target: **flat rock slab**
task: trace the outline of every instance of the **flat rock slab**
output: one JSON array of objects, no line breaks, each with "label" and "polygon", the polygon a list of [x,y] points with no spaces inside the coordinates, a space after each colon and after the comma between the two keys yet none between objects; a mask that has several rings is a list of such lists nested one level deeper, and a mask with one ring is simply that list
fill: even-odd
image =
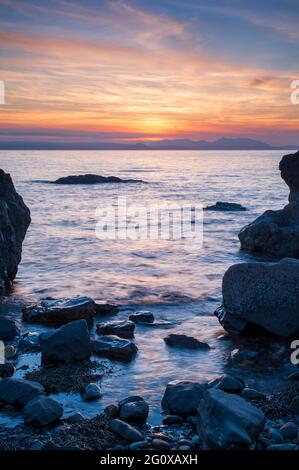
[{"label": "flat rock slab", "polygon": [[97,324],[96,328],[98,333],[105,335],[115,335],[124,338],[134,338],[135,323],[129,320],[130,321],[121,321],[107,322],[99,324]]},{"label": "flat rock slab", "polygon": [[129,362],[133,359],[136,354],[138,350],[137,346],[131,341],[127,339],[123,339],[113,335],[106,335],[108,336],[103,336],[96,340],[92,342],[92,349],[95,354],[105,357],[112,360],[117,360],[123,362]]},{"label": "flat rock slab", "polygon": [[122,179],[118,177],[112,176],[107,176],[107,177],[99,175],[93,174],[86,174],[82,175],[73,175],[60,178],[53,182],[53,184],[68,185],[85,184],[92,185],[96,184],[119,183],[143,183],[143,180],[133,179]]},{"label": "flat rock slab", "polygon": [[206,349],[204,350],[210,349],[210,347],[207,343],[199,341],[198,339],[182,334],[171,334],[164,338],[165,343],[169,346],[173,347],[189,349]]},{"label": "flat rock slab", "polygon": [[222,212],[229,211],[234,211],[232,212],[241,211],[245,211],[246,209],[245,207],[240,204],[236,203],[222,202],[216,202],[216,204],[214,205],[208,206],[204,208],[204,210],[209,211],[224,211]]},{"label": "flat rock slab", "polygon": [[95,303],[91,298],[85,297],[79,297],[77,298],[69,299],[65,298],[61,299],[45,299],[39,304],[26,307],[22,310],[24,321],[44,324],[50,326],[58,327],[73,321],[82,319],[86,320],[89,326],[92,326],[93,322],[93,318],[96,314]]}]

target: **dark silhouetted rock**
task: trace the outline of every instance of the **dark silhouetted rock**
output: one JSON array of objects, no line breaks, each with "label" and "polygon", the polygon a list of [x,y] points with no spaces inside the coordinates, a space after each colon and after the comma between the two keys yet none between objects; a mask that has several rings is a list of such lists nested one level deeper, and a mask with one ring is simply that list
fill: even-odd
[{"label": "dark silhouetted rock", "polygon": [[113,315],[118,313],[119,309],[118,305],[113,303],[108,302],[104,302],[96,301],[95,304],[96,315],[104,315],[102,316],[109,315]]},{"label": "dark silhouetted rock", "polygon": [[165,343],[169,346],[174,347],[190,349],[209,349],[210,347],[207,343],[199,341],[198,339],[182,334],[169,334],[168,336],[164,338]]},{"label": "dark silhouetted rock", "polygon": [[14,321],[8,318],[1,316],[0,317],[0,340],[3,341],[9,341],[13,339],[15,337],[19,335],[19,330],[16,325]]},{"label": "dark silhouetted rock", "polygon": [[109,322],[98,324],[97,325],[97,332],[104,335],[115,335],[124,338],[133,338],[134,334],[135,327],[135,323],[131,321],[115,321],[113,322]]},{"label": "dark silhouetted rock", "polygon": [[24,320],[33,323],[41,323],[50,326],[58,327],[76,320],[85,319],[90,327],[93,323],[93,318],[96,313],[94,301],[90,298],[86,297],[77,297],[79,298],[67,299],[45,299],[38,305],[27,307],[22,310]]},{"label": "dark silhouetted rock", "polygon": [[10,377],[14,375],[15,369],[14,365],[10,362],[7,362],[3,364],[0,364],[0,376],[1,378]]},{"label": "dark silhouetted rock", "polygon": [[124,362],[128,362],[132,360],[136,354],[138,350],[137,346],[131,341],[127,339],[123,339],[113,335],[103,336],[98,339],[99,340],[92,341],[92,348],[94,353],[100,356],[106,357],[112,360],[116,360]]},{"label": "dark silhouetted rock", "polygon": [[44,394],[44,387],[37,382],[20,379],[9,377],[10,378],[5,378],[0,381],[0,400],[5,403],[17,407],[23,407],[30,401],[34,398]]},{"label": "dark silhouetted rock", "polygon": [[240,204],[235,203],[223,202],[216,202],[216,204],[214,205],[208,206],[204,208],[204,210],[211,211],[245,211],[246,209],[245,207]]},{"label": "dark silhouetted rock", "polygon": [[241,379],[236,378],[232,376],[226,374],[216,379],[210,384],[209,382],[209,389],[213,386],[224,391],[228,393],[239,393],[243,390],[245,386],[243,380]]},{"label": "dark silhouetted rock", "polygon": [[180,416],[176,415],[168,415],[163,418],[162,423],[165,425],[182,424],[183,420],[184,419]]},{"label": "dark silhouetted rock", "polygon": [[62,417],[63,413],[63,409],[61,405],[56,401],[48,397],[40,396],[28,402],[23,411],[24,417],[24,421],[26,425],[38,428],[46,427],[55,423]]},{"label": "dark silhouetted rock", "polygon": [[281,176],[286,183],[290,187],[289,202],[299,202],[299,151],[295,152],[297,153],[285,155],[280,162],[279,167],[281,172]]},{"label": "dark silhouetted rock", "polygon": [[251,388],[246,387],[242,390],[241,395],[241,396],[247,400],[262,400],[266,398],[266,396],[264,393]]},{"label": "dark silhouetted rock", "polygon": [[39,333],[35,332],[28,332],[23,335],[18,344],[18,348],[22,351],[29,352],[35,352],[40,350],[40,344]]},{"label": "dark silhouetted rock", "polygon": [[53,182],[55,184],[67,185],[82,184],[88,184],[88,185],[108,183],[142,183],[142,180],[134,179],[123,179],[113,176],[104,177],[104,176],[92,174],[85,174],[83,175],[76,175],[72,176],[62,177]]},{"label": "dark silhouetted rock", "polygon": [[113,432],[125,440],[129,441],[130,442],[134,442],[143,441],[143,436],[141,432],[137,429],[131,425],[119,419],[113,419],[110,423],[109,427],[112,432]]},{"label": "dark silhouetted rock", "polygon": [[207,391],[204,395],[198,410],[198,430],[202,437],[204,442],[204,447],[210,449],[240,449],[249,448],[253,446],[257,438],[264,429],[265,421],[265,415],[261,410],[247,402],[246,400],[235,394],[229,394],[219,389],[214,388]]},{"label": "dark silhouetted rock", "polygon": [[0,295],[5,293],[5,291],[11,287],[12,283],[16,276],[19,264],[21,260],[22,248],[22,244],[28,228],[31,221],[30,216],[30,212],[20,195],[16,192],[10,175],[0,169]]},{"label": "dark silhouetted rock", "polygon": [[42,361],[45,363],[70,363],[83,360],[89,358],[91,354],[91,343],[87,324],[85,320],[76,320],[78,321],[71,322],[52,332],[43,333],[40,335],[40,339],[42,356]]},{"label": "dark silhouetted rock", "polygon": [[132,396],[123,400],[119,403],[120,415],[120,419],[121,419],[127,422],[139,424],[143,424],[146,422],[149,412],[149,407],[146,401],[142,397],[136,396]]},{"label": "dark silhouetted rock", "polygon": [[149,311],[137,311],[139,312],[135,312],[129,316],[129,320],[130,320],[136,323],[153,323],[154,321],[154,315]]},{"label": "dark silhouetted rock", "polygon": [[252,325],[258,326],[271,333],[285,337],[295,334],[299,331],[299,260],[285,259],[277,263],[244,263],[231,266],[226,272],[223,278],[222,288],[223,304],[215,313],[223,327],[231,333],[240,333],[246,330],[247,326]]},{"label": "dark silhouetted rock", "polygon": [[162,407],[170,413],[185,417],[196,413],[199,404],[207,387],[199,383],[187,381],[174,381],[169,383],[168,382],[162,401]]}]

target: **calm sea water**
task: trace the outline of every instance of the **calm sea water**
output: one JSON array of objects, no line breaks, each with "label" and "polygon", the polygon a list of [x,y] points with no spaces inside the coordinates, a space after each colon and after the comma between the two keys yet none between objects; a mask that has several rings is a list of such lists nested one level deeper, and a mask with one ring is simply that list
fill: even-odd
[{"label": "calm sea water", "polygon": [[[223,332],[213,314],[221,299],[221,279],[226,269],[232,264],[255,259],[251,255],[239,251],[238,231],[266,209],[278,209],[287,203],[287,188],[279,176],[278,163],[285,151],[120,151],[23,151],[5,152],[0,152],[0,167],[12,175],[17,189],[31,210],[32,220],[23,248],[23,258],[15,285],[15,295],[23,300],[34,301],[47,296],[55,297],[85,295],[98,299],[114,301],[123,306],[118,318],[126,318],[129,311],[140,309],[152,310],[158,320],[168,320],[170,329],[137,326],[136,338],[140,353],[130,365],[115,365],[115,374],[102,381],[104,395],[100,406],[133,393],[141,394],[151,402],[151,422],[159,421],[160,403],[166,383],[173,379],[204,379],[221,373],[227,367],[227,357],[235,345],[230,341],[220,341],[216,338]],[[130,241],[98,240],[95,235],[96,211],[97,205],[113,205],[116,196],[126,196],[128,201],[149,204],[176,203],[182,205],[203,204],[203,206],[220,201],[237,202],[247,207],[247,212],[204,212],[204,241],[202,249],[187,249],[184,241]],[[45,183],[63,175],[92,173],[145,180],[148,184],[110,184],[91,186],[58,186]],[[168,332],[186,332],[208,342],[213,348],[208,352],[194,352],[170,349],[165,346],[163,338]],[[98,405],[87,405],[72,395],[60,395],[68,413],[77,408],[88,416],[98,411]],[[252,371],[252,381],[258,380],[258,371]]]}]

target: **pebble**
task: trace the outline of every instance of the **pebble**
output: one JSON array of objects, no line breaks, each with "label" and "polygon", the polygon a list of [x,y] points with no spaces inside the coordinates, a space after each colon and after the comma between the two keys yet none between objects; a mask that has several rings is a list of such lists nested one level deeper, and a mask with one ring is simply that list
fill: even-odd
[{"label": "pebble", "polygon": [[78,412],[77,412],[73,414],[68,417],[67,420],[68,423],[73,424],[80,422],[84,418],[82,414]]},{"label": "pebble", "polygon": [[190,451],[191,449],[191,447],[186,445],[182,445],[178,447],[178,450],[183,451]]}]

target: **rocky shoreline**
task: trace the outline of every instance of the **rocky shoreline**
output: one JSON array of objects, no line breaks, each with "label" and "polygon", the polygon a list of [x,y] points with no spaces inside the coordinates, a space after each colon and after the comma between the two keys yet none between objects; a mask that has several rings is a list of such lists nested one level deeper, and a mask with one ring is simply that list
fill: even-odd
[{"label": "rocky shoreline", "polygon": [[[298,299],[299,285],[299,260],[285,259],[279,262],[259,263],[247,263],[231,266],[223,278],[223,305],[216,310],[216,316],[228,334],[219,339],[246,337],[243,344],[255,344],[254,348],[236,348],[230,353],[231,370],[211,381],[176,381],[168,383],[161,399],[163,414],[161,424],[152,427],[148,421],[150,406],[142,396],[128,396],[116,403],[112,403],[94,418],[86,419],[78,412],[65,418],[63,407],[54,396],[61,391],[79,393],[83,401],[100,400],[102,395],[101,377],[113,373],[114,361],[128,363],[141,353],[135,340],[135,332],[140,324],[149,327],[158,324],[152,312],[137,311],[120,320],[113,317],[118,311],[118,306],[84,297],[69,299],[45,299],[37,305],[22,306],[22,326],[5,314],[0,316],[0,340],[5,342],[5,363],[0,365],[0,413],[22,417],[23,423],[14,427],[0,426],[0,450],[130,450],[187,451],[209,449],[299,450],[299,372],[295,365],[291,367],[288,346],[299,331]],[[298,153],[284,158],[280,166],[283,179],[290,185],[292,218],[284,217],[284,227],[273,225],[275,214],[254,222],[240,232],[241,248],[256,251],[256,246],[263,247],[263,252],[282,258],[284,251],[294,258],[297,252],[288,248],[296,245],[296,231],[299,226],[296,173],[299,157]],[[30,221],[29,210],[15,191],[10,177],[1,170],[0,181],[6,189],[0,193],[0,208],[2,224],[0,279],[3,295],[12,284],[21,258],[22,242]],[[282,367],[291,372],[278,390],[263,391],[252,387],[247,381],[232,373],[234,366],[255,367],[264,354],[269,355],[270,368]],[[209,354],[210,345],[190,335],[170,334],[164,337],[165,344],[171,348],[202,350],[202,354]],[[25,371],[22,378],[14,376],[20,359],[29,353],[40,354],[40,366],[32,370]],[[39,334],[23,330],[23,325],[39,324],[48,329]],[[7,233],[13,234],[16,242],[13,246]],[[252,243],[242,242],[249,237]],[[291,208],[287,206],[282,210],[288,212]],[[266,353],[260,344],[269,349]]]}]

